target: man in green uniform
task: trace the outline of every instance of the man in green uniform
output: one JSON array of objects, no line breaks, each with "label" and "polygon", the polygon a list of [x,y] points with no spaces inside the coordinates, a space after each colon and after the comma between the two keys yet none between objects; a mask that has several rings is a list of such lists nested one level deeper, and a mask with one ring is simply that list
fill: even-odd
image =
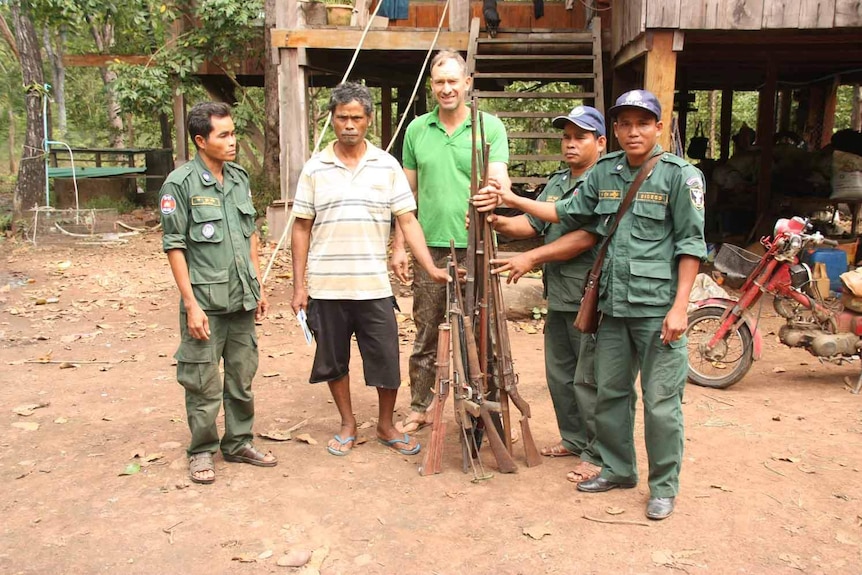
[{"label": "man in green uniform", "polygon": [[[594,450],[596,387],[593,368],[594,336],[581,334],[573,325],[582,294],[584,281],[594,262],[595,254],[593,247],[596,242],[594,217],[583,217],[582,228],[572,232],[561,224],[549,224],[529,214],[515,217],[504,217],[491,214],[488,218],[495,230],[509,237],[519,239],[543,236],[544,245],[511,258],[492,262],[501,264],[493,273],[509,271],[507,282],[515,282],[526,273],[543,264],[544,293],[548,309],[544,332],[546,377],[562,441],[541,449],[542,455],[551,457],[580,456],[581,461],[568,475],[569,480],[577,483],[595,477],[600,470],[600,460]],[[576,106],[568,115],[555,118],[552,125],[563,131],[561,146],[567,167],[554,173],[536,201],[551,203],[568,199],[584,181],[606,145],[604,116],[597,109],[587,106]],[[479,211],[488,211],[496,207],[496,194],[474,197],[474,203]],[[519,204],[533,201],[508,193],[505,201],[520,210]]]},{"label": "man in green uniform", "polygon": [[[251,442],[254,407],[251,383],[258,366],[258,348],[254,322],[265,315],[268,305],[261,289],[255,216],[247,171],[231,161],[236,158],[236,134],[228,104],[208,102],[195,105],[188,114],[188,130],[197,149],[196,159],[170,173],[161,190],[160,204],[164,249],[181,296],[180,315],[181,343],[176,353],[178,382],[185,388],[187,418],[192,438],[188,448],[190,480],[197,483],[211,484],[215,478],[212,454],[220,449],[226,461],[269,467],[277,465],[276,457],[256,450]],[[215,421],[224,399],[225,431],[220,441]],[[219,374],[219,361],[224,358],[224,383]]]},{"label": "man in green uniform", "polygon": [[[596,410],[596,445],[603,464],[601,475],[577,486],[583,492],[602,492],[616,488],[634,488],[638,480],[633,435],[636,393],[634,383],[640,370],[643,397],[650,494],[646,512],[648,519],[663,520],[674,511],[684,440],[683,434],[682,397],[688,367],[686,331],[688,298],[701,261],[705,258],[704,223],[704,177],[699,170],[677,156],[662,151],[657,142],[662,129],[661,108],[655,96],[644,89],[623,93],[609,112],[615,117],[614,132],[623,150],[603,157],[570,200],[557,203],[553,212],[534,210],[534,214],[551,221],[593,213],[600,217],[596,232],[605,237],[615,218],[621,221],[611,241],[601,276],[599,308],[603,315],[597,335],[596,368],[598,391]],[[661,158],[644,182],[626,214],[617,212],[640,167],[656,154]]]},{"label": "man in green uniform", "polygon": [[[404,172],[417,200],[419,221],[436,267],[444,267],[449,253],[449,241],[454,238],[459,262],[465,254],[467,235],[464,225],[470,191],[472,136],[471,110],[464,102],[472,81],[463,58],[457,51],[443,50],[432,59],[430,67],[431,86],[437,105],[432,111],[413,120],[406,130],[402,158]],[[426,414],[433,397],[432,391],[436,375],[436,361],[438,326],[445,318],[445,287],[437,283],[422,269],[416,268],[413,286],[413,314],[417,332],[409,364],[409,374],[411,390],[411,414],[397,425],[400,431],[411,433],[430,423]],[[485,140],[491,146],[488,161],[489,176],[508,186],[508,143],[504,125],[496,116],[483,113]],[[407,282],[407,259],[403,234],[398,224],[393,242],[391,266],[396,276],[402,281]]]}]

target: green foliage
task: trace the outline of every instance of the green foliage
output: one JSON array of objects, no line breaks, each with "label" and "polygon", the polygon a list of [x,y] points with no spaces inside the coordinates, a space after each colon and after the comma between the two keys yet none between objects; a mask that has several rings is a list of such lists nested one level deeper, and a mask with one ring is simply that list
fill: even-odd
[{"label": "green foliage", "polygon": [[120,214],[129,213],[138,207],[129,200],[125,198],[118,199],[105,196],[99,196],[90,199],[84,204],[83,209],[114,209]]}]

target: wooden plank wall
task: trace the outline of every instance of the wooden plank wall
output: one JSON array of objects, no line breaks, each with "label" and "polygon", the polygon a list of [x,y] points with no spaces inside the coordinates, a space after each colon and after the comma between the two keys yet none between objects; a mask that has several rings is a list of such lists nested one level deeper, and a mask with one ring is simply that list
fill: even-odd
[{"label": "wooden plank wall", "polygon": [[[564,2],[548,1],[544,2],[544,16],[539,19],[534,18],[532,2],[512,2],[498,1],[497,8],[501,18],[501,29],[517,28],[524,29],[582,29],[586,27],[583,6],[577,1],[573,10],[566,10]],[[444,3],[431,1],[425,2],[409,2],[408,18],[404,20],[390,21],[389,27],[428,28],[437,28],[443,9]],[[482,17],[482,3],[478,1],[471,1],[471,13],[473,17]],[[444,26],[448,26],[448,14]]]},{"label": "wooden plank wall", "polygon": [[862,3],[858,0],[706,0],[700,1],[678,0],[619,0],[614,3],[612,31],[612,49],[614,54],[648,29],[715,30],[813,29],[855,27],[862,27]]}]

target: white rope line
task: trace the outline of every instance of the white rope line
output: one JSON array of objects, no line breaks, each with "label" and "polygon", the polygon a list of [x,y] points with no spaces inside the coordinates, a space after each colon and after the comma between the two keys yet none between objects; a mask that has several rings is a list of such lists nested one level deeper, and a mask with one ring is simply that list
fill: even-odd
[{"label": "white rope line", "polygon": [[[374,19],[383,3],[379,0],[374,10],[369,17],[361,37],[346,71],[340,83],[346,82],[354,66]],[[327,116],[324,125],[314,149],[314,153],[317,153],[331,121],[331,111]]]},{"label": "white rope line", "polygon": [[[448,9],[450,0],[446,0],[436,33],[420,71],[412,93],[401,119],[387,146],[386,151],[390,150],[402,128],[418,89],[424,77],[424,72],[439,37]],[[295,215],[292,209],[289,218],[284,230],[270,258],[261,280],[261,289],[265,285],[279,251],[285,244],[289,248],[291,244],[289,238],[295,219]],[[374,18],[383,2],[378,2],[367,23],[347,70],[342,79],[342,83],[346,81],[354,65]],[[330,124],[331,112],[327,117],[319,138],[315,146],[314,152],[316,153]]]},{"label": "white rope line", "polygon": [[408,101],[403,114],[395,131],[392,135],[385,151],[389,152],[400,132],[409,113],[412,104],[416,96],[418,89],[424,78],[424,71],[426,67],[440,35],[450,2],[450,0],[446,0],[437,29],[435,36],[428,50],[410,98]]}]

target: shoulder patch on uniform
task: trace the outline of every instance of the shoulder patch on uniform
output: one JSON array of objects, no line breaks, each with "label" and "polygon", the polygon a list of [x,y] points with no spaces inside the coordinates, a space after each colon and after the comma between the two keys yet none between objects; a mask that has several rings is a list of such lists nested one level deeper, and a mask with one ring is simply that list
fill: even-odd
[{"label": "shoulder patch on uniform", "polygon": [[218,198],[206,196],[193,196],[189,199],[192,206],[209,206],[220,207],[221,205],[220,199]]},{"label": "shoulder patch on uniform", "polygon": [[177,205],[176,200],[173,195],[169,194],[163,194],[160,200],[160,209],[161,213],[165,215],[169,215],[173,213],[176,209]]},{"label": "shoulder patch on uniform", "polygon": [[678,156],[668,152],[666,152],[661,155],[661,161],[682,167],[690,164],[686,161]]},{"label": "shoulder patch on uniform", "polygon": [[620,190],[599,190],[599,200],[617,200],[621,198],[622,194]]},{"label": "shoulder patch on uniform", "polygon": [[702,186],[690,186],[689,189],[690,198],[693,206],[698,210],[703,210],[704,208],[705,193]]}]

